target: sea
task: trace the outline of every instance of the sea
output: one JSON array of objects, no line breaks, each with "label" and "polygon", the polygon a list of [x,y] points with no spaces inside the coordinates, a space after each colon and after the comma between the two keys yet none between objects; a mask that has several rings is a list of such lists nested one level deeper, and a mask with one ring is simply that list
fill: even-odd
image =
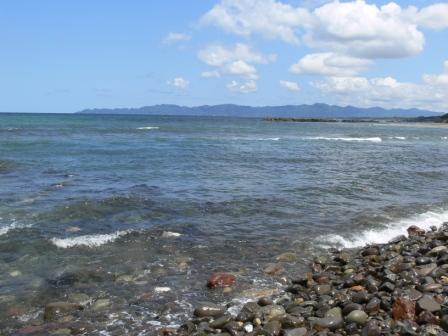
[{"label": "sea", "polygon": [[[331,248],[352,248],[374,243],[384,243],[401,234],[412,224],[428,229],[448,221],[448,126],[412,123],[319,123],[269,122],[254,118],[119,115],[45,114],[0,114],[0,334],[12,334],[30,326],[46,326],[43,313],[47,303],[85,298],[85,309],[66,317],[63,323],[74,324],[91,335],[150,335],[160,326],[177,327],[188,318],[197,302],[208,301],[224,304],[233,312],[244,302],[263,295],[280,292],[288,278],[303,275],[313,258]],[[217,271],[232,272],[237,279],[234,288],[210,290],[206,287],[208,276]]]}]

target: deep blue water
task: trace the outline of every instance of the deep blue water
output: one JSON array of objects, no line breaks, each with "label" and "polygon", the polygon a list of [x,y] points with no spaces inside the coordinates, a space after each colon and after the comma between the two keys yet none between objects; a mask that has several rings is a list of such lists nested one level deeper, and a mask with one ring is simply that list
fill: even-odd
[{"label": "deep blue water", "polygon": [[[351,247],[370,242],[384,242],[405,230],[409,224],[438,225],[448,219],[448,128],[443,126],[364,123],[269,123],[258,119],[188,117],[0,114],[0,307],[22,306],[36,315],[24,322],[3,318],[3,324],[10,328],[17,327],[39,318],[39,310],[45,302],[62,298],[72,291],[87,292],[94,300],[100,293],[107,293],[119,311],[121,302],[147,291],[157,292],[156,287],[170,287],[170,291],[157,296],[144,310],[145,319],[165,324],[174,323],[189,307],[187,303],[200,299],[231,300],[254,286],[272,288],[282,280],[263,273],[263,268],[282,252],[295,252],[299,264],[305,264],[314,253],[327,246]],[[211,293],[204,290],[204,283],[211,271],[221,269],[239,273],[238,285],[233,294]],[[76,281],[55,289],[53,283],[68,273],[85,274],[93,270],[103,276]],[[159,309],[172,300],[179,302],[173,312],[161,317]],[[134,277],[133,282],[123,285],[116,279],[124,275]],[[82,290],[75,286],[86,282],[93,286]]]}]

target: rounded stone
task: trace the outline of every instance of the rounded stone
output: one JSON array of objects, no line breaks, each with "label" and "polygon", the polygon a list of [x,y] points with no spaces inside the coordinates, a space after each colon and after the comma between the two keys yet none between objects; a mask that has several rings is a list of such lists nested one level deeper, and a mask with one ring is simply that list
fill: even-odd
[{"label": "rounded stone", "polygon": [[364,325],[368,318],[368,316],[364,311],[360,310],[355,310],[351,312],[346,316],[347,321],[355,323],[359,325]]}]

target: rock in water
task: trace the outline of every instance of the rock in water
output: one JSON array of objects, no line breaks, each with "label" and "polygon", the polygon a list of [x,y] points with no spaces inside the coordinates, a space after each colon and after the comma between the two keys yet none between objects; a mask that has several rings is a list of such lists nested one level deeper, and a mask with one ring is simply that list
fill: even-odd
[{"label": "rock in water", "polygon": [[208,287],[212,289],[217,288],[230,287],[235,283],[236,279],[234,275],[229,273],[219,272],[215,273],[213,273],[208,280],[207,285]]},{"label": "rock in water", "polygon": [[195,309],[194,314],[195,316],[200,317],[218,317],[223,315],[225,311],[224,308],[218,305],[211,303],[203,303]]},{"label": "rock in water", "polygon": [[425,230],[422,229],[414,225],[411,225],[407,230],[409,236],[421,236],[425,234]]},{"label": "rock in water", "polygon": [[74,312],[83,309],[83,306],[79,304],[75,303],[65,302],[54,302],[46,305],[44,311],[44,320],[46,321],[50,321],[55,320],[60,317]]}]

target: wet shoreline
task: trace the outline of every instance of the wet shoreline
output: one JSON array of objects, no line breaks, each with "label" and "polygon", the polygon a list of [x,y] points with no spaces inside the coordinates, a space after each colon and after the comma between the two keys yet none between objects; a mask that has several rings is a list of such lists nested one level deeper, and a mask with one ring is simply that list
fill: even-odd
[{"label": "wet shoreline", "polygon": [[[250,335],[286,336],[337,335],[448,335],[448,223],[444,223],[440,229],[433,227],[428,232],[416,226],[408,227],[408,237],[402,236],[393,239],[389,244],[369,245],[362,248],[338,250],[330,249],[327,254],[316,258],[310,266],[310,271],[297,278],[291,278],[287,280],[288,285],[277,295],[262,297],[256,301],[247,303],[235,314],[229,314],[227,306],[211,303],[203,303],[195,308],[194,317],[177,329],[171,328],[163,328],[158,331],[162,335]],[[220,287],[224,290],[232,286],[236,280],[232,274],[213,274],[209,281],[218,281],[216,287]]]}]

